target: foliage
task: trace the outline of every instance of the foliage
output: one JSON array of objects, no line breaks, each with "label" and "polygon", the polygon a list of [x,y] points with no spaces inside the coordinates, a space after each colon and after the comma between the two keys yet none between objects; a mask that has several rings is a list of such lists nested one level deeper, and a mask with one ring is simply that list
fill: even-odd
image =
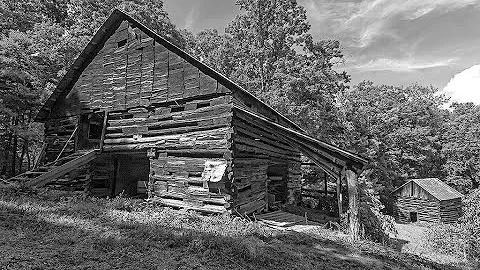
[{"label": "foliage", "polygon": [[452,184],[460,190],[467,192],[472,189],[476,189],[480,187],[480,124],[480,106],[469,103],[464,104],[454,104],[452,113],[446,119],[444,132],[442,138],[442,153],[446,159],[443,165],[443,169],[447,176],[446,182]]},{"label": "foliage", "polygon": [[338,107],[335,101],[337,94],[345,90],[349,77],[344,73],[340,73],[334,70],[334,66],[343,58],[338,41],[329,40],[321,41],[314,40],[309,31],[310,25],[307,20],[305,8],[295,1],[287,0],[241,0],[236,3],[242,12],[225,28],[226,34],[221,35],[216,31],[203,31],[194,37],[192,44],[192,50],[200,59],[214,68],[224,73],[227,77],[235,79],[239,84],[288,117],[295,120],[311,134],[324,140],[339,143],[343,140],[342,133],[343,127],[337,116]]},{"label": "foliage", "polygon": [[384,215],[382,212],[384,206],[379,199],[378,193],[376,192],[370,179],[366,171],[358,178],[359,204],[359,215],[361,230],[364,238],[381,243],[386,243],[390,242],[390,237],[395,236],[397,233],[395,226],[395,221],[392,216]]},{"label": "foliage", "polygon": [[480,189],[477,189],[470,192],[464,200],[464,213],[463,215],[457,224],[439,224],[431,227],[428,234],[427,244],[444,253],[469,262],[474,265],[480,266],[480,206],[478,202],[480,201]]},{"label": "foliage", "polygon": [[343,111],[343,116],[348,127],[348,139],[345,143],[347,147],[366,157],[371,161],[365,169],[369,171],[369,176],[375,188],[379,192],[381,201],[387,206],[387,212],[391,213],[390,194],[394,187],[403,184],[407,178],[439,177],[443,175],[442,168],[443,158],[441,154],[441,135],[443,131],[443,122],[444,116],[447,112],[439,107],[444,101],[442,96],[435,96],[436,89],[417,85],[406,87],[398,87],[383,85],[378,86],[370,82],[363,82],[341,95],[340,100]]},{"label": "foliage", "polygon": [[478,264],[480,264],[480,203],[479,205],[480,197],[480,189],[477,189],[470,192],[466,197],[464,201],[464,213],[461,219],[461,223],[463,227],[465,237],[464,237],[466,245],[466,253],[468,258],[472,259],[476,258]]}]

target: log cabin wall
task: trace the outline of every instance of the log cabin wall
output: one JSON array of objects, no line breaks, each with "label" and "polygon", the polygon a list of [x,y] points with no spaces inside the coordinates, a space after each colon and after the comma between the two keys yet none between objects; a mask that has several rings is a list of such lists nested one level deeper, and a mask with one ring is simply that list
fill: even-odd
[{"label": "log cabin wall", "polygon": [[461,198],[458,198],[450,200],[440,201],[439,209],[441,222],[446,223],[455,223],[461,217],[462,213],[462,202]]},{"label": "log cabin wall", "polygon": [[439,210],[440,202],[434,197],[418,185],[415,182],[411,181],[402,188],[396,193],[395,212],[397,217],[399,221],[404,222],[412,222],[411,218],[410,213],[416,213],[417,217],[417,221],[436,222],[440,222],[440,214]]},{"label": "log cabin wall", "polygon": [[[301,164],[300,153],[282,140],[269,129],[251,121],[247,115],[235,112],[233,120],[234,133],[233,140],[233,183],[232,187],[233,205],[240,214],[249,213],[261,210],[267,207],[267,203],[273,204],[272,200],[287,198],[285,203],[294,203],[298,202],[301,195],[301,175],[300,168]],[[275,174],[271,173],[273,166],[278,166],[284,168],[284,170],[277,170]],[[277,189],[282,186],[286,186],[286,189],[282,190],[287,194],[278,194]],[[276,191],[271,193],[268,190],[269,185],[271,189],[275,186]],[[275,183],[275,181],[285,181],[286,183]]]},{"label": "log cabin wall", "polygon": [[124,20],[112,36],[107,40],[99,52],[85,69],[66,97],[56,100],[51,109],[50,118],[56,118],[68,115],[74,115],[94,111],[127,111],[132,108],[154,106],[170,102],[188,99],[196,99],[200,96],[205,97],[214,97],[221,93],[230,93],[228,89],[176,54],[172,52],[136,27]]},{"label": "log cabin wall", "polygon": [[395,214],[398,220],[398,221],[407,223],[412,222],[411,218],[410,213],[416,213],[417,217],[417,221],[436,222],[440,222],[439,201],[432,201],[419,198],[411,197],[397,197],[395,205]]},{"label": "log cabin wall", "polygon": [[[152,149],[155,154],[151,159],[149,168],[159,182],[155,184],[155,194],[164,199],[177,200],[171,205],[198,206],[203,203],[212,205],[212,209],[220,205],[225,210],[223,197],[218,195],[219,191],[224,192],[224,188],[219,183],[211,184],[215,192],[209,195],[210,188],[200,180],[206,161],[221,160],[230,163],[230,146],[232,97],[230,91],[220,83],[208,76],[176,54],[170,51],[127,21],[123,21],[115,32],[105,43],[102,48],[83,72],[68,95],[62,99],[58,99],[53,106],[50,118],[59,118],[68,115],[76,115],[99,111],[108,111],[107,125],[103,149],[105,153],[137,152]],[[164,179],[168,179],[169,195],[162,196]],[[101,170],[95,168],[105,166],[94,162],[95,177]],[[108,168],[107,173],[111,183],[112,176],[119,181]],[[176,192],[177,197],[172,197],[172,190],[178,191],[183,189],[183,194]],[[138,181],[139,190],[145,181]],[[212,199],[205,198],[205,191]],[[113,162],[108,162],[110,168]],[[97,192],[102,187],[96,187]]]}]

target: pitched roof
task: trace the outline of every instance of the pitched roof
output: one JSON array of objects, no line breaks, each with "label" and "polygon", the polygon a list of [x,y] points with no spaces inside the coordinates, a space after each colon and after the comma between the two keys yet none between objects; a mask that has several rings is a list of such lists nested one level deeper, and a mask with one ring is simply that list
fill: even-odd
[{"label": "pitched roof", "polygon": [[226,87],[233,90],[237,90],[251,98],[260,106],[267,110],[281,119],[297,130],[304,131],[298,125],[286,117],[282,115],[265,103],[243,88],[212,68],[208,66],[167,40],[139,22],[132,17],[121,10],[115,9],[107,19],[77,58],[40,110],[36,117],[36,121],[44,121],[48,116],[50,109],[58,98],[66,96],[71,90],[84,70],[102,48],[104,44],[114,33],[122,21],[126,20],[137,27],[169,50],[175,53],[206,74],[217,80]]},{"label": "pitched roof", "polygon": [[115,9],[77,58],[65,76],[64,76],[37,115],[36,121],[44,121],[48,116],[50,109],[58,98],[65,97],[71,90],[83,71],[102,48],[105,42],[111,37],[122,21],[126,20],[144,32],[169,50],[175,53],[206,74],[217,80],[225,86],[232,90],[235,90],[254,100],[261,107],[276,116],[289,125],[285,126],[277,123],[273,123],[270,119],[261,115],[253,114],[257,119],[265,122],[270,123],[276,128],[280,128],[303,142],[301,143],[310,149],[312,147],[317,148],[311,153],[320,153],[326,164],[344,165],[348,164],[353,166],[357,169],[361,169],[368,161],[362,157],[330,144],[323,142],[305,134],[305,131],[296,124],[257,98],[252,94],[240,86],[212,68],[206,65],[151,30],[122,11]]},{"label": "pitched roof", "polygon": [[441,201],[454,199],[463,197],[463,195],[456,190],[437,178],[427,178],[423,179],[411,179],[406,183],[394,190],[392,193],[394,193],[402,188],[406,185],[411,182],[415,183],[431,195],[437,199]]}]

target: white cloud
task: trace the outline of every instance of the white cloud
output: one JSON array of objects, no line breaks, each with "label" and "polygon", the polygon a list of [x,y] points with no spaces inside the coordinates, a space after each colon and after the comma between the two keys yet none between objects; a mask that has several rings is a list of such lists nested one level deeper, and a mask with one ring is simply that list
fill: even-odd
[{"label": "white cloud", "polygon": [[325,0],[304,0],[308,13],[310,17],[323,25],[329,25],[328,30],[336,32],[332,36],[338,36],[341,34],[347,34],[353,42],[350,46],[361,47],[365,47],[372,43],[377,37],[387,35],[395,38],[395,34],[391,27],[396,21],[403,20],[414,20],[435,12],[442,14],[465,7],[471,6],[480,7],[480,1],[476,0],[406,0],[402,1],[394,0],[370,0],[360,2],[352,0],[351,1]]},{"label": "white cloud", "polygon": [[420,61],[413,59],[387,59],[383,58],[381,59],[371,60],[366,63],[357,65],[347,68],[348,69],[353,69],[365,71],[391,71],[410,72],[415,70],[446,66],[452,65],[456,59],[454,58],[429,62],[427,61]]},{"label": "white cloud", "polygon": [[475,65],[455,75],[443,89],[443,93],[451,98],[450,103],[454,101],[462,103],[463,102],[473,102],[476,104],[480,104],[480,65]]}]

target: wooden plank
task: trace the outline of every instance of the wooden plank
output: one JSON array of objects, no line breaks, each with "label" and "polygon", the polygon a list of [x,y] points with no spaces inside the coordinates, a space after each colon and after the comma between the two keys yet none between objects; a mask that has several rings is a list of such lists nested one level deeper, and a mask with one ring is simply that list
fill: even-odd
[{"label": "wooden plank", "polygon": [[31,180],[27,185],[30,186],[40,186],[44,185],[50,181],[67,173],[78,167],[87,163],[94,159],[97,153],[97,150],[92,150],[79,157],[68,162],[42,175]]}]

